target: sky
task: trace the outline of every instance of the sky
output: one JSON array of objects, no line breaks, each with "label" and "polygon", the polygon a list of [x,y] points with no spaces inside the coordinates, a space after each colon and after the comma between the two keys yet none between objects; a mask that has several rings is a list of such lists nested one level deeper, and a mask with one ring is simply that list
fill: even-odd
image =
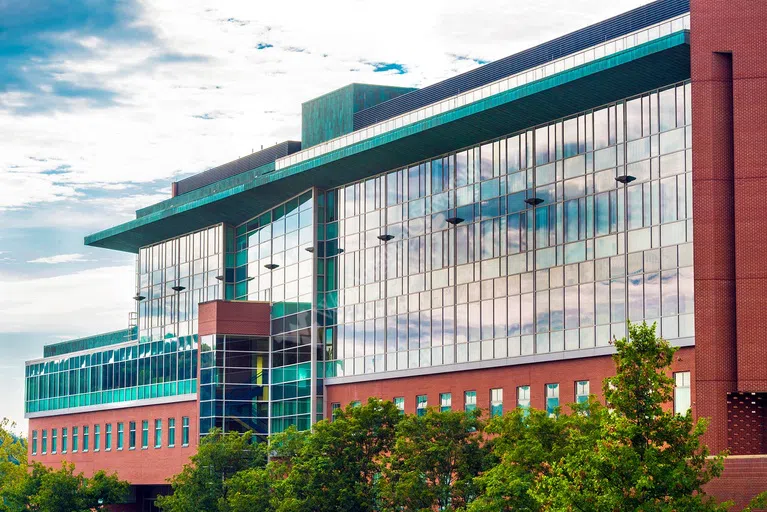
[{"label": "sky", "polygon": [[135,218],[135,210],[170,197],[170,183],[286,139],[299,140],[301,103],[352,82],[417,87],[428,85],[646,3],[641,0],[486,0],[474,3],[465,0],[364,2],[359,0],[269,2],[206,0],[171,1],[167,0],[0,0],[0,354],[0,417],[11,417],[23,430],[24,361],[41,357],[44,344],[125,328],[134,305],[134,255],[83,246],[84,236]]}]

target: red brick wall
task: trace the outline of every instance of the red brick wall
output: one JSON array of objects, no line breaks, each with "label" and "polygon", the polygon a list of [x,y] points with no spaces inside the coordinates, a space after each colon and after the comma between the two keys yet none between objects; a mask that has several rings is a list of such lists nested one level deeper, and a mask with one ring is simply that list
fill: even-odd
[{"label": "red brick wall", "polygon": [[[490,388],[503,388],[504,410],[508,410],[516,406],[516,387],[529,384],[531,406],[538,409],[545,409],[545,384],[560,383],[560,404],[564,405],[575,401],[575,381],[590,380],[590,393],[602,396],[602,380],[615,373],[614,364],[610,356],[587,358],[539,363],[411,377],[387,379],[360,383],[331,385],[326,387],[328,418],[332,402],[341,403],[343,407],[353,401],[358,400],[364,403],[370,396],[391,400],[395,397],[405,397],[405,413],[416,413],[416,395],[426,394],[429,406],[439,406],[439,393],[452,393],[452,408],[461,411],[464,405],[464,391],[477,391],[477,407],[489,410]],[[691,393],[695,397],[695,359],[693,346],[678,350],[672,367],[673,371],[691,371],[692,388]]]},{"label": "red brick wall", "polygon": [[767,55],[767,39],[763,36],[767,23],[767,2],[753,0],[691,0],[691,53],[693,125],[693,186],[695,230],[695,277],[698,415],[712,419],[706,440],[715,452],[727,448],[727,393],[736,391],[767,392],[767,346],[764,342],[760,317],[767,308],[767,267],[763,262],[767,249],[767,204],[762,197],[767,183]]},{"label": "red brick wall", "polygon": [[266,302],[236,301],[215,300],[199,304],[198,325],[199,335],[222,334],[228,334],[269,336],[270,332],[270,304]]},{"label": "red brick wall", "polygon": [[767,489],[767,456],[729,456],[725,462],[725,469],[721,477],[711,482],[705,486],[705,491],[721,501],[733,500],[736,506],[731,510],[740,510],[757,494]]},{"label": "red brick wall", "polygon": [[[118,409],[29,419],[28,439],[32,439],[32,430],[38,430],[38,455],[31,455],[31,441],[28,450],[29,460],[43,463],[52,467],[60,467],[62,460],[74,463],[77,471],[89,476],[102,469],[110,473],[117,472],[120,478],[134,485],[167,484],[167,479],[181,471],[191,455],[195,453],[198,442],[198,406],[196,400],[166,404]],[[162,448],[154,448],[154,419],[162,419]],[[189,447],[182,447],[182,419],[185,415],[189,417],[190,427]],[[168,418],[176,418],[175,447],[167,447],[168,433]],[[141,449],[141,429],[143,420],[149,420],[149,448]],[[136,421],[136,450],[129,450],[129,421]],[[105,451],[105,423],[112,423],[112,451]],[[117,422],[124,423],[124,450],[117,450]],[[95,423],[101,426],[100,452],[93,451]],[[61,442],[62,428],[68,428],[68,453],[61,454]],[[44,428],[48,433],[48,455],[41,455],[41,433]],[[89,452],[82,452],[83,435],[82,430],[84,425],[89,426]],[[51,431],[55,428],[58,433],[58,454],[51,454]],[[78,426],[78,453],[72,453],[72,426]]]}]

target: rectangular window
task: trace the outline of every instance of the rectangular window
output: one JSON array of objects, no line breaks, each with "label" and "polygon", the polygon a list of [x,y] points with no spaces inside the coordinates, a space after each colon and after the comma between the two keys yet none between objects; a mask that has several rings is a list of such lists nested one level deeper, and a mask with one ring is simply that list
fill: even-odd
[{"label": "rectangular window", "polygon": [[678,372],[674,373],[675,386],[674,395],[674,413],[685,415],[689,410],[691,406],[691,398],[690,371]]},{"label": "rectangular window", "polygon": [[42,431],[41,452],[43,455],[47,454],[47,430],[43,429]]},{"label": "rectangular window", "polygon": [[62,453],[67,453],[68,447],[68,429],[66,428],[62,428]]},{"label": "rectangular window", "polygon": [[556,410],[559,406],[559,384],[546,384],[546,410],[550,417],[556,416]]},{"label": "rectangular window", "polygon": [[79,447],[78,446],[78,427],[72,427],[72,449],[73,453],[79,452],[78,451]]},{"label": "rectangular window", "polygon": [[339,410],[341,409],[341,404],[337,402],[331,404],[331,421],[335,420]]},{"label": "rectangular window", "polygon": [[405,408],[405,401],[404,397],[395,397],[394,399],[394,403],[397,408],[400,412],[400,414],[404,414]]},{"label": "rectangular window", "polygon": [[464,391],[464,408],[465,412],[470,412],[476,410],[476,391]]},{"label": "rectangular window", "polygon": [[490,409],[491,417],[502,416],[503,412],[503,388],[495,388],[490,390]]},{"label": "rectangular window", "polygon": [[575,399],[576,403],[587,403],[590,393],[590,386],[589,381],[577,381],[575,384]]},{"label": "rectangular window", "polygon": [[162,426],[162,419],[156,419],[154,426],[154,448],[161,448]]},{"label": "rectangular window", "polygon": [[112,445],[112,424],[106,424],[105,427],[105,450],[107,451],[111,451]]},{"label": "rectangular window", "polygon": [[353,401],[349,404],[354,408],[356,408],[361,406],[361,402],[359,401]]},{"label": "rectangular window", "polygon": [[51,453],[56,455],[57,451],[57,429],[52,429],[51,434]]},{"label": "rectangular window", "polygon": [[88,452],[89,446],[89,426],[83,426],[83,428],[82,432],[83,436],[82,451],[84,452]]},{"label": "rectangular window", "polygon": [[149,432],[149,424],[148,420],[143,420],[142,423],[142,449],[144,449],[148,448]]},{"label": "rectangular window", "polygon": [[440,393],[440,411],[443,412],[450,411],[452,408],[452,398],[451,393]]},{"label": "rectangular window", "polygon": [[118,422],[117,427],[117,450],[123,450],[124,442],[124,425],[122,422]]},{"label": "rectangular window", "polygon": [[427,395],[419,395],[416,397],[417,401],[417,407],[416,412],[418,416],[423,416],[427,413],[428,402]]},{"label": "rectangular window", "polygon": [[517,407],[528,410],[530,406],[530,387],[531,386],[527,385],[517,387]]},{"label": "rectangular window", "polygon": [[129,421],[129,448],[130,450],[134,450],[136,446],[136,423],[135,421],[131,421],[130,423]]},{"label": "rectangular window", "polygon": [[182,417],[182,446],[188,446],[189,442],[189,436],[190,438],[189,431],[190,428],[189,423],[189,417]]},{"label": "rectangular window", "polygon": [[32,433],[32,455],[36,455],[37,454],[38,440],[38,434],[37,430],[33,430]]},{"label": "rectangular window", "polygon": [[95,425],[94,426],[94,435],[93,450],[97,452],[98,451],[100,450],[100,435],[101,431],[100,426],[101,425],[97,424]]},{"label": "rectangular window", "polygon": [[175,445],[175,418],[169,418],[168,421],[168,447],[174,447]]}]

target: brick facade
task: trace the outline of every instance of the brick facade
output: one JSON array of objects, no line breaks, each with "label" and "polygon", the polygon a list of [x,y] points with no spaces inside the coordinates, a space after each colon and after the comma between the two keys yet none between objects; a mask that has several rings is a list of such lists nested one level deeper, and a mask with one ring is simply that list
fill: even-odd
[{"label": "brick facade", "polygon": [[767,130],[767,39],[763,36],[767,22],[767,3],[753,0],[691,0],[691,57],[693,128],[693,186],[695,230],[695,278],[698,415],[712,420],[705,440],[715,452],[728,448],[728,395],[737,392],[767,393],[767,346],[764,342],[761,316],[767,309],[767,267],[764,263],[767,208],[763,195],[767,181]]},{"label": "brick facade", "polygon": [[[198,405],[195,400],[165,404],[115,409],[29,419],[28,439],[32,439],[32,431],[36,430],[38,434],[38,455],[32,455],[31,441],[28,447],[28,460],[39,462],[54,468],[60,467],[62,461],[74,463],[77,471],[88,477],[98,470],[117,473],[120,478],[134,485],[152,485],[167,484],[167,479],[180,472],[189,457],[195,453],[198,443]],[[154,419],[162,419],[162,448],[154,448]],[[182,417],[190,417],[189,446],[182,446]],[[168,418],[176,418],[175,447],[168,447]],[[149,446],[144,450],[141,446],[142,420],[149,420]],[[136,446],[134,450],[129,449],[129,424],[132,420],[136,422]],[[117,422],[124,424],[124,443],[122,451],[117,449]],[[110,451],[105,450],[105,426],[108,422],[112,427],[112,447]],[[94,427],[97,423],[101,428],[100,451],[93,451]],[[58,453],[51,454],[51,430],[56,428],[58,436]],[[48,440],[48,454],[41,455],[41,435],[43,429],[47,430]],[[89,448],[87,452],[82,451],[83,435],[83,426],[89,426]],[[68,453],[62,454],[62,428],[68,428]],[[72,427],[78,427],[79,449],[76,453],[72,451],[73,435]]]},{"label": "brick facade", "polygon": [[[416,395],[427,395],[429,406],[439,406],[440,393],[451,393],[453,409],[462,410],[464,405],[464,391],[477,391],[477,407],[488,411],[490,404],[490,389],[503,388],[504,411],[516,408],[516,391],[518,386],[530,385],[530,407],[545,410],[545,384],[559,383],[560,387],[560,405],[565,405],[575,401],[575,382],[585,380],[590,381],[590,392],[602,398],[602,380],[615,374],[615,368],[611,356],[602,356],[589,358],[528,364],[495,368],[445,373],[426,376],[384,379],[367,382],[331,385],[326,387],[327,403],[326,415],[330,416],[332,403],[340,403],[343,407],[353,401],[365,402],[369,396],[391,400],[395,397],[405,397],[405,413],[416,413]],[[678,350],[672,367],[673,371],[691,371],[691,395],[695,397],[695,360],[693,347],[686,347]]]},{"label": "brick facade", "polygon": [[270,321],[271,305],[267,302],[215,300],[199,304],[198,331],[200,336],[215,334],[270,336]]}]

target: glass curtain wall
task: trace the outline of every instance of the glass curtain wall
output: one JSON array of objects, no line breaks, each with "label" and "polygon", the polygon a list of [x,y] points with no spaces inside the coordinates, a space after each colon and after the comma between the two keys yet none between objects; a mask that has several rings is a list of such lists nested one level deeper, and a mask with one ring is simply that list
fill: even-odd
[{"label": "glass curtain wall", "polygon": [[682,83],[572,116],[320,194],[317,200],[321,212],[320,239],[337,253],[318,263],[318,302],[325,322],[320,335],[325,347],[328,377],[355,375],[607,346],[612,336],[625,336],[625,320],[658,322],[661,335],[669,339],[694,337],[693,306],[690,83]]},{"label": "glass curtain wall", "polygon": [[218,428],[224,431],[254,431],[259,437],[264,438],[268,435],[269,399],[269,338],[225,335],[202,337],[200,349],[201,354],[200,387],[200,431],[203,436],[212,428]]},{"label": "glass curtain wall", "polygon": [[26,390],[25,411],[31,413],[185,394],[196,393],[197,373],[197,335],[166,339],[89,353],[49,359],[43,362],[32,362],[26,365]]},{"label": "glass curtain wall", "polygon": [[223,224],[212,227],[143,248],[139,250],[137,279],[139,331],[141,341],[155,340],[170,337],[191,335],[197,332],[198,303],[221,298],[220,281],[217,277],[223,274]]},{"label": "glass curtain wall", "polygon": [[226,279],[227,283],[227,297],[239,300],[257,300],[271,302],[271,333],[270,432],[281,432],[292,424],[303,430],[310,428],[312,408],[320,415],[322,386],[317,384],[317,376],[313,376],[312,360],[317,358],[317,353],[313,354],[313,309],[315,269],[315,212],[313,192],[307,191],[229,231],[234,243],[228,244]]}]

